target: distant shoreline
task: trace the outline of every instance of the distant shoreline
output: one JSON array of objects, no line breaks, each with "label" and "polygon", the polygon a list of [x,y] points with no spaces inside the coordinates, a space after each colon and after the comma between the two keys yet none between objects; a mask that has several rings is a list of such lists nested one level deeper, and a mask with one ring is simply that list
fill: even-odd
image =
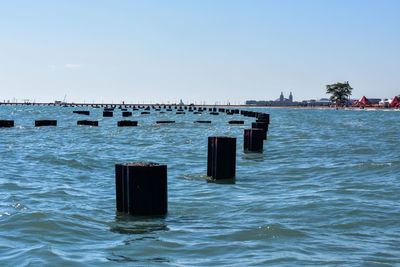
[{"label": "distant shoreline", "polygon": [[168,104],[141,104],[133,103],[135,104],[127,103],[123,104],[103,103],[67,103],[63,104],[47,103],[7,103],[1,102],[0,106],[48,106],[71,107],[119,107],[142,106],[160,106],[183,107],[204,107],[209,108],[213,107],[224,108],[240,108],[271,109],[327,109],[336,110],[399,110],[398,108],[376,107],[367,107],[363,108],[357,107],[342,107],[318,106],[265,106],[243,105],[190,105]]}]

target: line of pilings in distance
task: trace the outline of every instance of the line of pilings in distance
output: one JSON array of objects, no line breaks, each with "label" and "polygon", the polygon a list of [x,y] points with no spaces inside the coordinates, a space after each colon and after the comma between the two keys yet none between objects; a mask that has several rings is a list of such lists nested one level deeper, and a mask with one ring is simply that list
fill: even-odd
[{"label": "line of pilings in distance", "polygon": [[[130,107],[125,107],[121,106],[117,108],[122,111],[122,117],[130,117],[134,114],[127,109],[130,108],[134,111],[138,111],[142,115],[147,115],[153,111],[163,113],[172,112],[175,108],[176,114],[187,114],[184,112],[191,112],[194,114],[202,114],[208,111],[210,115],[216,115],[223,114],[230,115],[239,114],[247,116],[259,116],[264,113],[235,109],[208,107],[210,108],[193,106],[134,106]],[[35,127],[44,126],[57,126],[57,120],[35,120]],[[103,117],[113,117],[114,115],[115,107],[105,106],[103,112]],[[127,120],[123,121],[119,121],[117,126],[137,126],[137,121],[132,121]],[[98,121],[80,120],[76,125],[85,125],[98,126]],[[0,127],[14,127],[14,121],[8,120],[0,120]],[[72,112],[76,114],[90,116],[90,110],[73,110]],[[232,120],[228,124],[244,124],[244,121]],[[175,121],[157,121],[156,124],[171,123],[175,123]],[[211,121],[199,121],[194,122],[201,123],[211,123]],[[267,131],[269,126],[264,127],[252,127],[255,128],[262,128]],[[269,116],[268,118],[268,124],[269,122]]]}]

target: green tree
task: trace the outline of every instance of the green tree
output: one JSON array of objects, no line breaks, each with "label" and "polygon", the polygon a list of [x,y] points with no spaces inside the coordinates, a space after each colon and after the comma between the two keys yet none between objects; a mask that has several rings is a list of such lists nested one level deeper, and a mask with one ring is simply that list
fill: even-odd
[{"label": "green tree", "polygon": [[330,100],[334,103],[337,103],[344,104],[348,99],[352,93],[353,88],[350,86],[348,80],[347,82],[341,83],[337,83],[329,85],[326,85],[326,94],[331,94]]}]

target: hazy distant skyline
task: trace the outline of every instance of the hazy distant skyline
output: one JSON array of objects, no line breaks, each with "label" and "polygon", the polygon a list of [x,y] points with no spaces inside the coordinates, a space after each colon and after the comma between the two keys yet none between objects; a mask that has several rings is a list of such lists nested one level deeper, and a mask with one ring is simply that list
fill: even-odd
[{"label": "hazy distant skyline", "polygon": [[0,2],[0,100],[16,98],[21,101],[26,98],[40,102],[51,102],[65,98],[70,102],[160,102],[191,102],[212,104],[216,102],[238,104],[250,99],[259,100],[274,100],[283,92],[286,97],[293,91],[294,101],[325,97],[325,84],[348,81],[353,88],[353,97],[391,97],[400,94],[400,18],[400,1],[392,0],[372,1],[362,0],[330,1],[305,0],[289,1],[217,1],[94,1],[4,1]]}]

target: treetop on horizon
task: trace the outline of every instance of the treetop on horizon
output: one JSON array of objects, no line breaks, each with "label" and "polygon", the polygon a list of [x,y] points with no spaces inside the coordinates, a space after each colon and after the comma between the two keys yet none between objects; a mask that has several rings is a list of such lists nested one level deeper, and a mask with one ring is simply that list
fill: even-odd
[{"label": "treetop on horizon", "polygon": [[348,81],[342,83],[339,82],[334,84],[326,85],[326,94],[331,94],[330,100],[334,103],[340,103],[342,104],[346,102],[352,93],[353,88],[350,85]]}]

